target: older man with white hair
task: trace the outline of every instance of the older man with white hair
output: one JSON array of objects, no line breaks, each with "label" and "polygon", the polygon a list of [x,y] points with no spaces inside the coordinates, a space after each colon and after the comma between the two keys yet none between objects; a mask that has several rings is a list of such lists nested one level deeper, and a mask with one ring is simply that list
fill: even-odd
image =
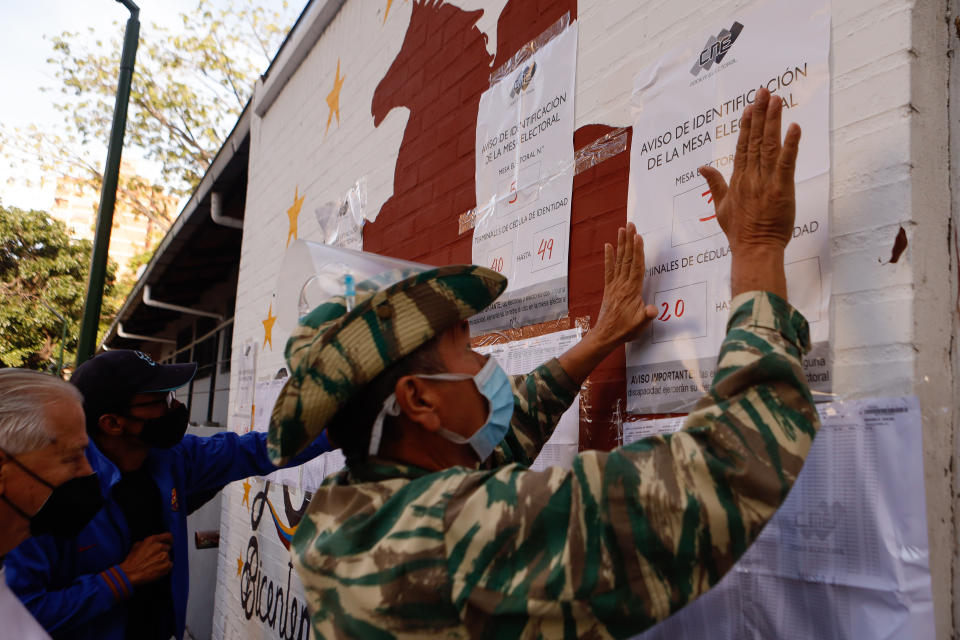
[{"label": "older man with white hair", "polygon": [[[31,535],[48,534],[73,536],[100,510],[102,499],[98,482],[84,453],[87,443],[81,395],[72,385],[50,375],[22,369],[0,369],[0,559]],[[0,567],[0,614],[4,637],[27,639],[48,637],[7,586],[4,572]]]}]

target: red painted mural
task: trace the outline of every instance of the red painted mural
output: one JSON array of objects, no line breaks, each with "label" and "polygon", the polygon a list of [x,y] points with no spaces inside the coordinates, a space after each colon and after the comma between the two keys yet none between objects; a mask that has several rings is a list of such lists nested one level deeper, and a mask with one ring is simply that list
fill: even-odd
[{"label": "red painted mural", "polygon": [[[492,57],[486,49],[487,37],[475,26],[483,10],[467,11],[438,0],[414,1],[402,49],[375,90],[370,111],[377,126],[392,109],[405,106],[410,112],[395,168],[393,196],[382,206],[376,221],[364,229],[364,249],[386,255],[433,264],[470,263],[472,232],[459,233],[458,217],[475,206],[475,139],[479,97],[489,86],[490,73],[514,56],[517,51],[568,13],[572,22],[577,16],[577,0],[536,1],[510,0],[502,10],[497,23],[497,51]],[[576,175],[573,183],[569,280],[569,317],[596,317],[602,296],[603,244],[616,239],[616,228],[625,224],[629,167],[629,143],[626,150]],[[609,449],[616,445],[614,428],[609,427],[616,407],[624,408],[624,352],[622,348],[605,360],[590,377],[585,423],[581,425],[581,448]],[[590,124],[575,130],[574,149],[581,149],[615,129],[605,124]]]}]

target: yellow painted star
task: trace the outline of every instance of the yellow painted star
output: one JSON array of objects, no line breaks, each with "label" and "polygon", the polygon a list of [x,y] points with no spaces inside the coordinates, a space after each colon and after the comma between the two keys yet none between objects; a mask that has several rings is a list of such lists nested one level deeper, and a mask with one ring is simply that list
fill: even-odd
[{"label": "yellow painted star", "polygon": [[277,317],[272,314],[272,301],[270,305],[267,318],[262,321],[264,329],[264,341],[263,345],[264,349],[269,342],[270,348],[272,351],[272,329]]},{"label": "yellow painted star", "polygon": [[384,16],[384,25],[385,23],[390,10],[393,3],[393,0],[387,0],[386,8]]},{"label": "yellow painted star", "polygon": [[251,487],[251,483],[250,485],[249,479],[245,479],[242,484],[244,490],[244,494],[242,499],[241,506],[245,504],[249,506],[249,494]]},{"label": "yellow painted star", "polygon": [[291,237],[295,240],[297,239],[298,231],[298,219],[305,197],[298,194],[298,185],[295,189],[294,203],[291,207],[287,209],[287,214],[289,223],[289,227],[286,245],[288,248]]},{"label": "yellow painted star", "polygon": [[330,93],[326,96],[326,101],[330,110],[326,127],[325,134],[329,129],[330,123],[335,113],[338,125],[340,124],[339,107],[339,103],[340,91],[346,76],[340,77],[340,59],[338,59],[336,74],[334,86]]},{"label": "yellow painted star", "polygon": [[237,576],[240,576],[242,571],[243,563],[242,559],[238,557],[237,560]]}]

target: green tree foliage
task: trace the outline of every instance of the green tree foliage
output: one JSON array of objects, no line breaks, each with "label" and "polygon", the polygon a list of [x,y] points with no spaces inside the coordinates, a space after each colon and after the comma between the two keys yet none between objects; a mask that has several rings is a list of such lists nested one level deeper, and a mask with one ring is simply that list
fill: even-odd
[{"label": "green tree foliage", "polygon": [[[195,10],[180,14],[176,31],[146,20],[148,13],[144,10],[129,106],[125,140],[125,159],[130,150],[160,166],[161,184],[152,184],[132,175],[122,176],[117,201],[167,227],[173,212],[157,210],[161,195],[188,196],[199,182],[250,97],[256,78],[265,70],[293,20],[286,0],[274,10],[261,6],[269,0],[236,0],[214,4],[209,0],[199,0]],[[52,38],[53,54],[49,59],[60,86],[46,89],[58,96],[53,104],[64,115],[64,126],[57,132],[35,126],[16,131],[0,130],[0,146],[13,162],[37,161],[46,180],[63,176],[83,179],[99,193],[104,155],[113,113],[125,21],[117,20],[110,40],[96,39],[96,32],[65,32]],[[148,197],[152,190],[158,198]]]},{"label": "green tree foliage", "polygon": [[[67,325],[67,339],[64,345],[64,363],[74,362],[91,252],[91,242],[71,240],[65,225],[42,211],[0,207],[0,339],[0,367],[23,367],[35,369],[53,369],[60,353],[63,318]],[[100,334],[101,338],[122,301],[115,291],[114,282],[116,266],[111,260],[108,266]]]}]

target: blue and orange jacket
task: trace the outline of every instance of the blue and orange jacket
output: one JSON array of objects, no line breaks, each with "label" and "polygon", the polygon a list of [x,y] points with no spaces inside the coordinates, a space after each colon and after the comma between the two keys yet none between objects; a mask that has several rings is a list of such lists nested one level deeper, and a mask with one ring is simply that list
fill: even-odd
[{"label": "blue and orange jacket", "polygon": [[[120,507],[111,497],[113,486],[122,478],[118,468],[90,442],[86,454],[94,471],[98,474],[106,505],[75,538],[67,539],[44,536],[30,538],[7,555],[4,563],[8,584],[43,627],[56,639],[87,640],[124,640],[127,621],[127,601],[134,590],[120,566],[133,547],[129,528]],[[242,435],[226,432],[209,437],[185,436],[182,442],[170,449],[153,449],[145,462],[160,492],[163,520],[173,537],[171,583],[174,612],[173,630],[178,639],[183,638],[189,585],[187,514],[226,484],[250,476],[267,474],[276,470],[265,451],[266,434],[257,432]],[[324,432],[287,466],[296,466],[332,448]]]}]

